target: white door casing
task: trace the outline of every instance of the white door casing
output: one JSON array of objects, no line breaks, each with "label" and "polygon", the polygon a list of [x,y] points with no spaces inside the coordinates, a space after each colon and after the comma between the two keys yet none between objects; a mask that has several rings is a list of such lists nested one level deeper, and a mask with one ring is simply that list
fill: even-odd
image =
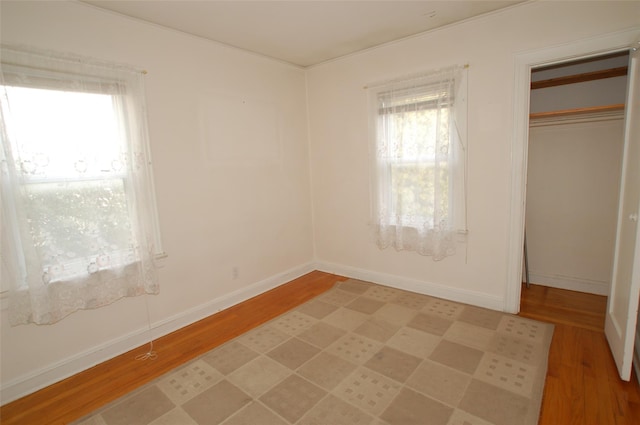
[{"label": "white door casing", "polygon": [[617,51],[628,50],[640,36],[640,28],[627,30],[533,51],[524,52],[515,56],[515,79],[513,111],[513,133],[511,151],[511,174],[509,194],[509,217],[507,237],[508,248],[506,270],[506,280],[507,284],[504,301],[504,312],[519,313],[522,281],[526,191],[529,126],[529,104],[531,69],[536,67],[550,65],[582,58],[597,56]]}]

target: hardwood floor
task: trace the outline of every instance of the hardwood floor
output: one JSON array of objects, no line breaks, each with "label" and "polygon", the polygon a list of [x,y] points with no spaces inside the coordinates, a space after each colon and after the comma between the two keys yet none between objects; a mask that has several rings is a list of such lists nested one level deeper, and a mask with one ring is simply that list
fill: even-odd
[{"label": "hardwood floor", "polygon": [[[0,411],[1,425],[22,424],[66,424],[85,415],[182,364],[326,291],[336,282],[346,278],[320,272],[313,272],[282,286],[159,339],[154,343],[158,358],[152,361],[135,361],[135,357],[146,352],[148,347],[141,347],[2,407]],[[640,422],[640,389],[635,378],[629,383],[620,381],[603,333],[604,314],[606,298],[532,285],[530,289],[523,289],[520,315],[556,324],[549,359],[549,366],[539,425],[580,424],[636,424]]]},{"label": "hardwood floor", "polygon": [[527,289],[524,285],[521,294],[521,310],[520,315],[535,319],[597,331],[603,331],[604,325],[607,298],[603,296],[553,288],[534,284]]},{"label": "hardwood floor", "polygon": [[532,284],[529,289],[523,288],[521,300],[521,316],[554,323],[555,329],[550,351],[547,377],[539,425],[576,424],[612,425],[635,424],[640,423],[640,388],[634,373],[630,382],[625,382],[620,379],[603,331],[606,306],[606,297],[545,287]]}]

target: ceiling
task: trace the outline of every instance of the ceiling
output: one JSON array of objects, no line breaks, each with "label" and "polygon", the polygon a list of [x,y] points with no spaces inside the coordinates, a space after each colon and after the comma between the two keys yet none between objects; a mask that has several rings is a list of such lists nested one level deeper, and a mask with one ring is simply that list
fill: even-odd
[{"label": "ceiling", "polygon": [[307,67],[372,47],[403,38],[519,3],[524,0],[498,1],[462,0],[435,1],[369,1],[365,0],[325,1],[298,0],[292,1],[257,1],[173,0],[169,1],[153,0],[83,0],[84,3],[239,48],[303,67]]}]

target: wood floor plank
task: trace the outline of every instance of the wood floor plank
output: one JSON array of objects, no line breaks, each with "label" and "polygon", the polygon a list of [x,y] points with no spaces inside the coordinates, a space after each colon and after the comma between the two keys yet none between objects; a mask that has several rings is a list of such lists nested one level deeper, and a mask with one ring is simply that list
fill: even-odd
[{"label": "wood floor plank", "polygon": [[582,361],[584,372],[584,386],[585,424],[600,425],[615,425],[616,423],[613,405],[610,395],[608,369],[597,367],[608,360],[602,356],[603,351],[601,346],[602,342],[597,336],[596,332],[591,332],[583,336],[584,340],[582,353],[583,353]]},{"label": "wood floor plank", "polygon": [[604,334],[604,319],[606,308],[606,297],[546,287],[531,284],[530,288],[523,288],[520,315],[556,324],[550,351],[548,371],[539,425],[574,424],[614,425],[639,424],[640,420],[638,413],[640,390],[635,373],[630,382],[625,382],[620,379]]},{"label": "wood floor plank", "polygon": [[555,323],[559,323],[600,331],[604,328],[604,312],[606,308],[606,297],[578,292],[547,287],[533,284],[529,288],[523,287],[521,305],[521,315],[539,320],[551,320]]}]

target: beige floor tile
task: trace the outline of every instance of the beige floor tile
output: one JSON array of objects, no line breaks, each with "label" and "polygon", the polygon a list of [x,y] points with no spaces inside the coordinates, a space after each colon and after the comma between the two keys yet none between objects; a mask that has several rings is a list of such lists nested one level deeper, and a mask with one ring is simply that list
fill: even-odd
[{"label": "beige floor tile", "polygon": [[451,406],[457,406],[472,379],[471,375],[456,371],[444,365],[426,360],[420,365],[407,381],[408,386],[427,396]]},{"label": "beige floor tile", "polygon": [[382,307],[385,303],[375,300],[363,297],[359,297],[350,303],[345,306],[346,308],[369,315],[374,313]]},{"label": "beige floor tile", "polygon": [[269,323],[271,326],[291,336],[295,336],[307,329],[317,322],[317,319],[313,318],[313,317],[295,310],[285,314]]},{"label": "beige floor tile", "polygon": [[397,325],[402,326],[406,325],[417,314],[415,310],[407,307],[396,304],[391,303],[387,303],[374,313],[374,317],[376,317],[386,321]]},{"label": "beige floor tile", "polygon": [[382,343],[354,333],[348,333],[327,348],[327,352],[336,355],[356,364],[362,364],[370,359],[383,345]]},{"label": "beige floor tile", "polygon": [[455,409],[447,425],[492,425],[492,424],[475,416],[461,410]]},{"label": "beige floor tile", "polygon": [[534,380],[537,375],[537,366],[534,366],[492,353],[485,353],[474,375],[474,377],[485,382],[526,397],[531,397],[533,388],[535,383]]},{"label": "beige floor tile", "polygon": [[343,306],[349,303],[359,296],[352,292],[341,290],[336,286],[333,291],[329,291],[319,296],[317,299],[327,303],[333,304],[337,306]]},{"label": "beige floor tile", "polygon": [[442,336],[454,322],[450,320],[435,316],[423,313],[419,313],[406,325],[410,327],[439,336]]},{"label": "beige floor tile", "polygon": [[223,379],[223,375],[210,365],[202,360],[196,360],[167,375],[158,381],[157,385],[169,399],[171,399],[176,405],[180,405],[213,385]]},{"label": "beige floor tile", "polygon": [[102,412],[101,415],[107,425],[147,425],[154,420],[173,409],[175,406],[167,396],[155,385],[145,387]]},{"label": "beige floor tile", "polygon": [[344,330],[351,331],[355,329],[363,323],[369,318],[369,315],[346,308],[340,308],[323,319],[323,322]]},{"label": "beige floor tile", "polygon": [[473,374],[477,368],[483,356],[483,352],[479,350],[456,343],[445,340],[442,340],[429,357],[429,359],[453,368],[462,372],[469,374]]},{"label": "beige floor tile", "polygon": [[422,360],[416,357],[398,350],[385,346],[366,362],[365,366],[372,370],[380,373],[403,384],[418,366]]},{"label": "beige floor tile", "polygon": [[369,425],[374,421],[372,417],[356,407],[337,398],[332,395],[328,395],[319,403],[308,412],[296,425]]},{"label": "beige floor tile", "polygon": [[223,380],[187,402],[182,406],[183,410],[193,418],[198,425],[215,425],[219,424],[244,406],[252,401],[251,397],[227,380]]},{"label": "beige floor tile", "polygon": [[533,365],[534,364],[539,364],[547,354],[544,350],[541,349],[539,344],[518,338],[514,338],[510,335],[506,335],[497,331],[496,333],[488,345],[487,351],[525,363]]},{"label": "beige floor tile", "polygon": [[487,329],[496,330],[501,320],[504,316],[503,313],[496,311],[474,306],[467,305],[457,318],[457,320],[479,326],[487,328]]},{"label": "beige floor tile", "polygon": [[343,329],[341,329],[323,322],[318,322],[310,328],[298,335],[298,338],[315,346],[321,348],[325,348],[341,337],[347,332]]},{"label": "beige floor tile", "polygon": [[286,378],[293,372],[286,367],[266,356],[259,356],[228,375],[228,380],[245,392],[255,398],[259,397],[272,387]]},{"label": "beige floor tile", "polygon": [[401,385],[395,381],[369,369],[364,367],[360,367],[339,384],[332,392],[336,396],[354,405],[364,411],[374,416],[379,416],[400,391]]},{"label": "beige floor tile", "polygon": [[304,377],[313,383],[327,390],[331,390],[334,388],[355,370],[357,366],[350,362],[332,354],[322,352],[304,365],[297,371],[299,375]]},{"label": "beige floor tile", "polygon": [[400,305],[409,308],[413,310],[419,310],[425,306],[432,298],[424,295],[407,292],[401,292],[395,299],[391,301],[394,304]]},{"label": "beige floor tile", "polygon": [[517,316],[506,315],[501,318],[497,330],[501,333],[508,335],[514,338],[521,339],[531,343],[541,344],[547,337],[547,333],[552,332],[552,328],[545,324]]},{"label": "beige floor tile", "polygon": [[427,358],[433,351],[443,338],[436,335],[418,330],[413,328],[403,327],[386,342],[386,345],[420,358]]},{"label": "beige floor tile", "polygon": [[202,360],[215,368],[220,372],[225,375],[232,372],[248,362],[258,356],[258,353],[252,350],[236,340],[234,340],[226,344],[211,351],[203,356],[202,355]]},{"label": "beige floor tile", "polygon": [[391,424],[414,425],[446,425],[450,418],[453,412],[452,408],[409,389],[403,388],[399,395],[393,401],[380,417]]},{"label": "beige floor tile", "polygon": [[321,319],[336,310],[338,306],[318,300],[313,300],[299,306],[297,310],[301,312],[317,319]]},{"label": "beige floor tile", "polygon": [[185,411],[178,407],[177,407],[150,423],[149,425],[198,425]]},{"label": "beige floor tile", "polygon": [[238,338],[238,341],[250,348],[260,353],[266,353],[290,338],[291,336],[267,324],[256,329],[252,330]]},{"label": "beige floor tile", "polygon": [[349,279],[345,281],[338,282],[336,286],[341,290],[349,292],[360,295],[367,291],[373,284],[363,281],[355,279]]},{"label": "beige floor tile", "polygon": [[292,375],[260,397],[260,401],[272,410],[293,424],[304,415],[328,393],[325,390],[296,375]]},{"label": "beige floor tile", "polygon": [[292,370],[295,370],[321,351],[320,349],[297,338],[293,338],[275,348],[267,354],[267,356]]},{"label": "beige floor tile", "polygon": [[435,315],[443,318],[449,320],[456,320],[465,308],[464,304],[460,304],[452,301],[444,300],[436,298],[431,298],[421,310],[423,312],[431,315]]},{"label": "beige floor tile", "polygon": [[237,413],[225,421],[222,425],[289,425],[289,423],[258,402],[252,402]]},{"label": "beige floor tile", "polygon": [[456,321],[449,328],[443,336],[447,340],[455,342],[481,350],[487,350],[492,341],[496,331],[464,322]]},{"label": "beige floor tile", "polygon": [[374,299],[385,303],[389,302],[397,298],[402,291],[389,287],[378,285],[374,285],[365,291],[362,295],[368,298]]},{"label": "beige floor tile", "polygon": [[372,317],[366,321],[353,331],[353,332],[384,343],[389,339],[399,330],[401,326],[376,317]]}]

